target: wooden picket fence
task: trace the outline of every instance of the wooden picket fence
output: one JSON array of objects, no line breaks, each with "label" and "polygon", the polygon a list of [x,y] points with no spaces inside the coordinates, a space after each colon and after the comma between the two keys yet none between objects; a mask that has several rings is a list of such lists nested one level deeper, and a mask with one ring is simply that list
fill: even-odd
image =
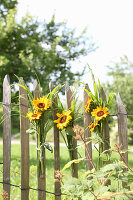
[{"label": "wooden picket fence", "polygon": [[[11,93],[10,80],[7,74],[4,79],[3,86],[3,119],[4,117],[3,126],[3,190],[7,191],[10,200],[10,175],[11,153]],[[29,169],[30,158],[29,157],[29,135],[25,132],[29,127],[29,120],[22,115],[21,113],[27,114],[28,110],[28,100],[26,92],[21,86],[19,89],[19,95],[20,117],[20,131],[21,141],[20,139],[21,147],[21,200],[29,200]],[[128,149],[127,130],[127,113],[121,99],[120,94],[118,94],[118,126],[119,144],[123,144],[122,149]],[[60,170],[60,152],[59,131],[56,125],[54,125],[54,170]],[[46,200],[46,170],[43,177],[38,177],[38,200]],[[84,132],[85,138],[91,137],[91,133],[87,127],[91,122],[91,113],[84,113]],[[108,150],[110,141],[109,130],[109,126],[107,121],[105,128],[104,126],[103,132],[104,138],[109,142],[104,144],[104,150]],[[71,103],[72,99],[72,93],[70,88],[68,84],[66,84],[66,98],[67,108],[70,108]],[[61,190],[59,182],[55,182],[55,200],[61,200]],[[39,97],[39,86],[36,80],[34,82],[34,98]],[[75,163],[73,177],[78,177],[78,165]],[[89,161],[86,161],[86,170],[93,169]],[[87,94],[84,90],[84,105],[86,105],[88,98]],[[92,144],[91,142],[87,144],[90,152],[92,158]],[[101,90],[102,98],[106,101],[106,96],[102,88]],[[57,119],[56,115],[57,111],[53,109],[53,120]],[[128,154],[127,151],[124,155],[126,161],[128,164]],[[50,83],[50,90],[52,91],[55,87]],[[75,150],[74,157],[77,160],[77,153]],[[75,148],[77,143],[75,139]],[[85,151],[85,153],[87,159],[87,154]],[[23,81],[22,77],[20,81]],[[54,101],[58,101],[55,98]],[[44,162],[45,164],[45,159]]]}]

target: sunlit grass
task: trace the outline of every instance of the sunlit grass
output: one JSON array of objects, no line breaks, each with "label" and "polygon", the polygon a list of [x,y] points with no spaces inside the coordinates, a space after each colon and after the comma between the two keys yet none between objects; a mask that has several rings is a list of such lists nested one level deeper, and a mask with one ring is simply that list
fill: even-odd
[{"label": "sunlit grass", "polygon": [[[12,155],[11,164],[11,183],[13,184],[20,185],[21,181],[20,170],[20,163],[21,159],[20,152],[20,145],[18,144],[14,144],[13,143],[12,148],[11,157]],[[54,192],[54,154],[48,151],[46,151],[46,165],[47,181],[46,179],[47,185],[46,190],[52,192]],[[36,146],[34,145],[30,145],[30,187],[37,188],[37,181],[36,174],[37,170],[36,161]],[[66,147],[61,147],[60,155],[61,161],[61,168],[62,170],[64,166],[69,160],[69,156]],[[11,187],[11,200],[21,199],[20,198],[21,193],[19,188]],[[37,192],[32,190],[30,190],[30,199],[35,200],[37,199]],[[69,178],[70,174],[70,170],[69,169],[65,171],[65,179]],[[2,169],[2,165],[0,165],[0,181],[4,180],[3,179]],[[0,145],[0,163],[3,162],[2,159],[2,145]],[[48,200],[54,199],[53,197],[55,196],[48,194],[47,196]],[[83,156],[84,152],[83,149],[82,151],[81,149],[80,152]],[[2,185],[0,185],[0,194],[2,191]],[[80,168],[81,170],[82,166],[80,166]]]},{"label": "sunlit grass", "polygon": [[[11,166],[11,183],[13,184],[20,185],[21,183],[21,175],[20,169],[21,162],[20,149],[20,145],[18,144],[12,144],[12,150],[11,155],[12,153]],[[48,151],[46,151],[46,167],[47,181],[46,179],[47,185],[46,190],[52,192],[54,192],[54,154]],[[37,188],[37,178],[36,174],[37,170],[36,161],[36,146],[34,145],[30,145],[30,187]],[[66,147],[60,147],[60,149],[61,170],[62,170],[64,166],[69,160],[69,156]],[[15,187],[11,187],[11,200],[16,200],[20,199],[21,193],[20,189]],[[85,170],[85,164],[86,163],[82,162],[79,165],[79,175],[80,177],[84,174]],[[37,191],[30,190],[30,200],[36,200],[37,198]],[[63,172],[65,175],[64,180],[65,180],[69,179],[70,175],[70,169],[68,169]],[[133,169],[133,165],[132,154],[133,153],[129,152],[129,164]],[[94,150],[93,151],[93,159],[96,165],[97,161],[98,153]],[[0,166],[0,181],[4,180],[3,179],[3,172],[2,174],[3,169],[3,165],[1,163]],[[0,163],[4,162],[3,161],[2,156],[2,145],[0,145]],[[84,156],[84,150],[83,148],[79,148],[79,153],[80,153],[83,158]],[[50,200],[54,199],[54,195],[47,194],[47,199]],[[117,159],[119,159],[119,156],[115,153],[116,154],[112,155],[112,160]],[[2,184],[0,184],[0,194],[2,191]],[[2,200],[1,194],[0,196],[0,200]]]}]

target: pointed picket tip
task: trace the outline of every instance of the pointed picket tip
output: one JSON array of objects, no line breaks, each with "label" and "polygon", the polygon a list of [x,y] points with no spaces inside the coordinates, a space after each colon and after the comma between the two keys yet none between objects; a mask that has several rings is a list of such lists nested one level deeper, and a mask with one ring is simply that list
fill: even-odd
[{"label": "pointed picket tip", "polygon": [[84,92],[83,96],[84,95],[88,95],[86,91],[85,90],[88,90],[90,93],[90,89],[87,83],[86,85],[85,83]]},{"label": "pointed picket tip", "polygon": [[89,83],[85,84],[85,89],[90,90],[88,84]]},{"label": "pointed picket tip", "polygon": [[90,98],[88,95],[88,94],[85,90],[91,91],[89,89],[89,87],[87,83],[84,88],[83,97],[84,101],[84,105],[86,105],[88,100],[88,98]]},{"label": "pointed picket tip", "polygon": [[23,77],[20,77],[20,80],[23,81],[24,81]]},{"label": "pointed picket tip", "polygon": [[34,99],[35,99],[39,98],[40,94],[39,96],[39,85],[37,80],[34,80],[33,85],[34,95]]},{"label": "pointed picket tip", "polygon": [[104,91],[103,87],[101,87],[101,96],[104,101],[106,101],[106,95]]},{"label": "pointed picket tip", "polygon": [[122,114],[127,114],[127,112],[124,105],[120,95],[120,93],[118,93],[117,97],[118,111],[119,112],[124,113]]},{"label": "pointed picket tip", "polygon": [[9,103],[10,105],[11,101],[11,93],[10,80],[9,75],[6,75],[3,82],[3,102],[5,103]]},{"label": "pointed picket tip", "polygon": [[54,84],[51,82],[49,82],[49,88],[51,93],[54,88]]},{"label": "pointed picket tip", "polygon": [[10,85],[10,79],[9,75],[5,75],[4,82],[3,80],[3,85],[6,84],[6,85]]},{"label": "pointed picket tip", "polygon": [[121,97],[119,92],[118,91],[117,99],[122,105],[123,103]]},{"label": "pointed picket tip", "polygon": [[33,84],[34,90],[39,89],[39,85],[37,80],[34,80]]},{"label": "pointed picket tip", "polygon": [[71,90],[68,82],[65,83],[65,89],[67,93],[70,89]]}]

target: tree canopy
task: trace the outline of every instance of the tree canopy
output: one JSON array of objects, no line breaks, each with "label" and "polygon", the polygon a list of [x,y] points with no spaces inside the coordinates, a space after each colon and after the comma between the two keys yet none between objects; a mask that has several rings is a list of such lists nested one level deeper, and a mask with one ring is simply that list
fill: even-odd
[{"label": "tree canopy", "polygon": [[95,44],[87,37],[85,29],[81,34],[77,35],[75,29],[71,29],[67,27],[67,24],[63,22],[59,23],[55,23],[55,18],[54,14],[49,22],[39,23],[36,19],[32,17],[28,14],[19,21],[16,19],[17,13],[17,1],[9,1],[1,0],[1,9],[2,9],[0,21],[0,82],[0,98],[2,94],[2,85],[3,79],[6,74],[9,74],[12,83],[18,82],[14,74],[20,77],[23,77],[25,82],[29,83],[38,76],[40,82],[43,87],[44,92],[48,92],[48,84],[51,80],[56,83],[60,83],[74,79],[81,76],[84,72],[77,72],[73,73],[71,70],[72,62],[75,60],[80,58],[80,56],[85,55],[95,50]]},{"label": "tree canopy", "polygon": [[10,9],[11,9],[15,8],[18,3],[17,0],[0,0],[0,19],[3,18],[5,18],[7,15]]}]

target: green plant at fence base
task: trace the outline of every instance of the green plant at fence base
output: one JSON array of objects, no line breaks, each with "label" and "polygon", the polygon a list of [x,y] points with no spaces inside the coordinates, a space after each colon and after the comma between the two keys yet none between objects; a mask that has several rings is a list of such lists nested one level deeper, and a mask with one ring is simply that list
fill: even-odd
[{"label": "green plant at fence base", "polygon": [[8,194],[4,189],[1,195],[4,200],[8,200]]},{"label": "green plant at fence base", "polygon": [[[133,190],[130,191],[129,184],[131,188],[132,186],[133,188],[133,171],[128,165],[125,160],[123,155],[123,151],[120,150],[122,146],[118,146],[116,143],[113,148],[112,148],[107,151],[118,153],[122,161],[115,161],[109,164],[107,164],[99,169],[97,169],[90,155],[87,145],[87,141],[84,140],[82,136],[83,135],[81,129],[77,126],[75,126],[74,129],[76,136],[74,136],[78,139],[82,139],[88,155],[88,159],[91,164],[93,168],[92,170],[88,170],[88,171],[84,173],[80,179],[71,178],[67,181],[64,182],[62,179],[64,177],[60,176],[62,185],[63,193],[65,193],[68,195],[63,199],[65,200],[69,199],[74,200],[108,200],[113,199],[120,200],[133,199]],[[77,163],[82,162],[86,160],[86,158],[82,158],[75,160],[71,161],[65,165],[62,171],[63,172],[68,168],[74,163]],[[108,185],[106,183],[110,180],[112,184]],[[126,183],[126,187],[123,188],[122,183]],[[103,155],[107,152],[102,152]],[[126,169],[124,174],[123,169]],[[90,143],[90,139],[89,137],[89,141]]]}]

